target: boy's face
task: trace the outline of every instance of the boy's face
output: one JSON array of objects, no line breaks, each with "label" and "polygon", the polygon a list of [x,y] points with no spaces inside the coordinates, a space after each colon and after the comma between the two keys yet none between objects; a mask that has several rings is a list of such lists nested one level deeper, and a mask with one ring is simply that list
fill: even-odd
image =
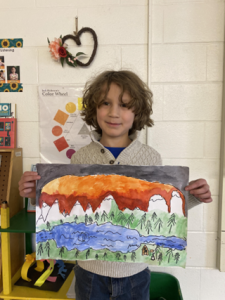
[{"label": "boy's face", "polygon": [[[102,138],[112,141],[116,140],[122,142],[119,144],[125,144],[128,139],[128,135],[129,129],[131,129],[133,124],[134,118],[134,114],[133,110],[126,107],[126,104],[130,102],[131,98],[128,92],[124,92],[122,98],[123,103],[120,102],[121,88],[117,85],[115,83],[111,83],[109,91],[99,108],[97,108],[97,120],[98,124],[102,130]],[[104,94],[101,96],[104,97]]]}]

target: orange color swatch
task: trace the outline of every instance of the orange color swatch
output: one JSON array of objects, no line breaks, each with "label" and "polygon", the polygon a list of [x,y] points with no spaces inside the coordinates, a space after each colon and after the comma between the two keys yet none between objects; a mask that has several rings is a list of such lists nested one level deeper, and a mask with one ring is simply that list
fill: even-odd
[{"label": "orange color swatch", "polygon": [[56,136],[60,136],[61,135],[63,131],[61,127],[59,126],[54,126],[52,129],[52,134]]},{"label": "orange color swatch", "polygon": [[54,118],[54,120],[62,125],[64,125],[66,122],[69,116],[69,115],[60,110],[58,110]]}]

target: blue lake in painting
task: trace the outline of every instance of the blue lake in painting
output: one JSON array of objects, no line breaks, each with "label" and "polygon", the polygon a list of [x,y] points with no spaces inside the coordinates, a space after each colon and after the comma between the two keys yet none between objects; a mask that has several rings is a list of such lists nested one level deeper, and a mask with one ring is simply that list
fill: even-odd
[{"label": "blue lake in painting", "polygon": [[75,223],[66,223],[55,226],[49,231],[44,230],[36,233],[36,243],[45,242],[48,240],[55,240],[58,248],[65,246],[68,251],[75,249],[75,248],[81,251],[91,248],[95,250],[105,249],[106,248],[113,252],[120,251],[123,253],[131,252],[136,250],[143,244],[154,244],[158,246],[180,250],[184,250],[186,248],[187,244],[186,240],[172,236],[168,237],[151,235],[147,236],[141,236],[137,230],[123,227],[118,225],[114,225],[109,222],[98,226],[96,223],[86,225],[85,223],[81,223],[77,224]]}]

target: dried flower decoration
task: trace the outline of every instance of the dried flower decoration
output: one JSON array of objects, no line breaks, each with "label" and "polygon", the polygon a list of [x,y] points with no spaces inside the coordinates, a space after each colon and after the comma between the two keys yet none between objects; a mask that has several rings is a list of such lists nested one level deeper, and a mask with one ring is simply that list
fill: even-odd
[{"label": "dried flower decoration", "polygon": [[59,37],[61,38],[55,38],[55,40],[51,42],[50,41],[48,37],[48,42],[51,55],[54,60],[59,62],[60,61],[63,67],[65,61],[68,65],[74,67],[78,66],[77,62],[77,58],[80,56],[86,55],[85,53],[81,52],[76,53],[76,54],[74,57],[67,49],[68,45],[66,43],[62,43],[62,36]]}]

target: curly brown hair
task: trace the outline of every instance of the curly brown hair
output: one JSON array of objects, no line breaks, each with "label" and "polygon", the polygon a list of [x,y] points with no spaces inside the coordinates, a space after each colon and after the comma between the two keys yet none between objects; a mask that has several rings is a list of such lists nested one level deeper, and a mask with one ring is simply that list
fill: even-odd
[{"label": "curly brown hair", "polygon": [[[121,89],[120,101],[122,102],[122,96],[125,91],[130,94],[131,100],[127,105],[128,109],[132,109],[135,115],[135,116],[132,128],[129,131],[129,135],[139,130],[143,129],[145,125],[149,127],[153,127],[154,123],[150,116],[153,113],[152,108],[153,101],[152,99],[153,95],[151,91],[145,83],[134,73],[125,69],[120,71],[106,71],[100,74],[96,77],[92,79],[87,82],[84,89],[83,100],[83,106],[82,110],[81,115],[86,123],[94,127],[96,131],[101,135],[102,131],[97,122],[97,108],[100,107],[102,98],[106,97],[110,88],[110,84],[113,83],[117,84]],[[104,94],[104,97],[101,95]]]}]

